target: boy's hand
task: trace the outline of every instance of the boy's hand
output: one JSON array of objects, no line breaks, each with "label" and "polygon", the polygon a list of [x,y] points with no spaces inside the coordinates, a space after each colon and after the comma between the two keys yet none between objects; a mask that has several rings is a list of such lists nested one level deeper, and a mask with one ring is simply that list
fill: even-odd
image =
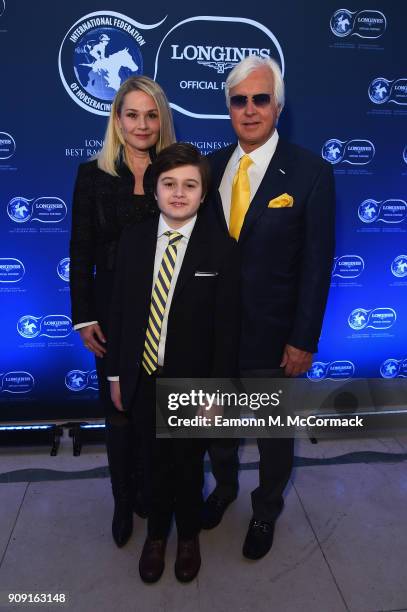
[{"label": "boy's hand", "polygon": [[110,389],[111,399],[113,403],[117,410],[124,412],[124,410],[121,399],[120,382],[118,381],[110,381]]}]

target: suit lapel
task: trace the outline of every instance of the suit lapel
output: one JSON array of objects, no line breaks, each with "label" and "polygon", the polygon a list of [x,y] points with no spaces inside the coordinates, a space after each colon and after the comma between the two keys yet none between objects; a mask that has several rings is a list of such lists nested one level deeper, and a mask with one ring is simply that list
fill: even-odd
[{"label": "suit lapel", "polygon": [[284,143],[280,138],[277,147],[259,187],[250,205],[244,221],[239,239],[239,243],[244,240],[257,220],[266,211],[269,201],[282,194],[289,191],[289,171],[288,173],[289,160],[286,155]]},{"label": "suit lapel", "polygon": [[220,151],[216,154],[215,159],[211,160],[212,182],[213,187],[211,195],[216,215],[221,226],[226,233],[228,233],[228,226],[225,217],[222,202],[219,191],[220,184],[227,165],[231,156],[236,148],[237,144],[233,144]]},{"label": "suit lapel", "polygon": [[149,312],[153,279],[155,255],[157,240],[157,235],[159,216],[148,222],[143,223],[138,226],[142,231],[134,247],[133,255],[135,264],[134,273],[134,277],[137,281],[132,284],[132,291],[133,301],[137,307],[137,311],[144,311]]}]

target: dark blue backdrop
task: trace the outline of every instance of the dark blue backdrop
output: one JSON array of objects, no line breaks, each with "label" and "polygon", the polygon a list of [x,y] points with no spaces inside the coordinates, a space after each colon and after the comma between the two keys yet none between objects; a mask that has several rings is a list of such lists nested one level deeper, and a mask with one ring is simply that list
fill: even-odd
[{"label": "dark blue backdrop", "polygon": [[394,2],[354,2],[346,6],[330,0],[272,2],[253,11],[246,1],[237,0],[220,17],[218,3],[210,0],[191,7],[181,1],[168,13],[168,3],[157,0],[151,8],[120,0],[108,10],[99,0],[57,5],[50,0],[0,2],[1,115],[0,120],[0,290],[1,297],[0,420],[20,419],[86,417],[98,414],[95,400],[97,387],[92,358],[71,330],[68,279],[69,267],[68,250],[72,188],[78,164],[97,152],[102,140],[110,101],[121,81],[134,72],[155,77],[165,89],[173,107],[178,139],[194,142],[205,154],[234,140],[224,103],[223,85],[228,72],[239,59],[251,53],[275,57],[285,72],[287,103],[278,127],[281,135],[326,157],[335,167],[338,199],[336,259],[320,348],[309,376],[316,380],[327,378],[407,376],[406,321],[407,251],[406,237],[407,113],[407,67],[405,63],[405,29],[407,6]]}]

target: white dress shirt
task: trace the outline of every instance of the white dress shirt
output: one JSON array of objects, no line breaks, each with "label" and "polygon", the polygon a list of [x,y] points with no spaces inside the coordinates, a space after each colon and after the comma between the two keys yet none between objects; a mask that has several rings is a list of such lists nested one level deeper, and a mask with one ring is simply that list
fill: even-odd
[{"label": "white dress shirt", "polygon": [[[271,137],[262,145],[250,153],[249,155],[253,162],[248,169],[248,174],[250,185],[250,202],[252,201],[262,181],[269,164],[275,152],[279,137],[277,130],[275,129]],[[227,225],[229,228],[230,220],[230,216],[232,189],[233,180],[238,168],[241,158],[245,153],[239,143],[229,160],[224,172],[219,188],[223,208]]]},{"label": "white dress shirt", "polygon": [[[170,227],[163,218],[161,214],[158,226],[153,281],[151,290],[151,294],[156,282],[164,253],[169,243],[169,237],[164,235],[167,231],[180,233],[183,236],[177,245],[177,255],[168,295],[161,327],[161,331],[158,350],[158,365],[163,367],[164,363],[165,349],[168,321],[168,316],[176,284],[186,251],[189,239],[194,228],[197,216],[196,215],[180,228],[175,229]],[[108,377],[108,381],[119,381],[119,376]]]}]

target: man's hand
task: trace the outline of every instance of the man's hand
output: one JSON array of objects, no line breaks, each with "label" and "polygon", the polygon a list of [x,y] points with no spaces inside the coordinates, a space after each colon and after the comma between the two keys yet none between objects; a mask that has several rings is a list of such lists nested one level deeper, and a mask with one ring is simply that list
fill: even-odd
[{"label": "man's hand", "polygon": [[283,367],[287,377],[295,377],[307,371],[312,366],[312,353],[299,349],[287,344],[284,349],[282,361],[279,367]]},{"label": "man's hand", "polygon": [[117,410],[124,412],[124,410],[121,399],[120,382],[118,381],[110,381],[110,389],[111,399],[113,403]]},{"label": "man's hand", "polygon": [[95,323],[79,329],[78,331],[85,347],[92,352],[98,357],[102,358],[106,352],[106,348],[102,345],[106,343],[106,340],[100,327],[98,323]]}]

